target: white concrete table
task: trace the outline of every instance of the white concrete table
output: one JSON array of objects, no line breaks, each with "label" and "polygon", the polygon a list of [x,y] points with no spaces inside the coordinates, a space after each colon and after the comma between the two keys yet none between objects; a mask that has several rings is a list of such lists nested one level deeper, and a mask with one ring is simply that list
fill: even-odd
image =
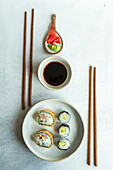
[{"label": "white concrete table", "polygon": [[[98,136],[98,155],[99,165],[97,169],[102,170],[113,170],[113,3],[106,0],[92,0],[94,1],[86,0],[59,0],[55,1],[51,0],[22,0],[18,1],[12,0],[1,0],[0,3],[0,107],[0,152],[1,156],[0,161],[0,170],[7,170],[11,169],[16,170],[64,170],[79,170],[94,169],[93,160],[93,144],[92,147],[92,164],[89,168],[87,164],[87,141],[88,119],[89,85],[89,66],[92,65],[97,67],[97,90]],[[66,160],[59,162],[47,162],[40,159],[30,152],[24,143],[21,132],[21,128],[23,120],[27,112],[30,108],[27,106],[26,110],[22,111],[21,107],[22,81],[23,48],[23,38],[24,16],[25,9],[28,13],[28,32],[27,55],[27,86],[29,81],[29,67],[30,43],[31,11],[33,7],[35,10],[35,30],[34,49],[33,72],[33,105],[38,102],[44,99],[55,98],[60,98],[74,105],[81,114],[85,127],[85,136],[82,144],[76,153]],[[56,91],[49,91],[42,86],[38,80],[37,75],[37,69],[39,64],[42,60],[50,55],[46,53],[43,46],[43,42],[48,29],[48,27],[51,22],[51,15],[56,12],[57,18],[57,29],[64,39],[64,46],[63,50],[59,55],[67,60],[71,64],[73,75],[70,84],[62,90]],[[28,104],[28,93],[27,94],[26,99]],[[26,91],[28,92],[28,86]]]}]

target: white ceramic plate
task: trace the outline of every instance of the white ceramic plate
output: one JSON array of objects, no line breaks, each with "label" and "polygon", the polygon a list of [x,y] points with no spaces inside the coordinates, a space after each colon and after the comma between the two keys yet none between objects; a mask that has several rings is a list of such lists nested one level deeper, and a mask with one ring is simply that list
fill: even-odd
[{"label": "white ceramic plate", "polygon": [[[37,156],[42,159],[49,161],[59,161],[65,159],[71,155],[77,150],[81,143],[84,135],[84,127],[83,122],[80,115],[76,109],[71,105],[67,103],[64,101],[57,99],[48,99],[50,100],[45,100],[38,103],[31,108],[27,114],[24,120],[22,130],[24,140],[29,149]],[[61,111],[67,111],[71,114],[71,118],[68,124],[70,127],[70,133],[68,137],[66,137],[70,140],[71,146],[69,150],[61,150],[57,148],[57,143],[60,137],[59,138],[58,129],[60,125],[61,125],[58,119],[58,116]],[[42,148],[35,144],[34,140],[36,132],[43,129],[46,129],[53,133],[54,137],[54,143],[52,147],[50,148]],[[39,125],[38,124],[36,121],[36,117],[38,110],[48,109],[53,111],[56,115],[56,124],[52,127],[43,126]]]},{"label": "white ceramic plate", "polygon": [[[58,56],[51,56],[49,57],[48,57],[41,62],[38,69],[38,77],[43,86],[51,90],[57,90],[65,87],[70,81],[72,73],[71,68],[68,62],[64,59]],[[54,61],[59,62],[63,64],[65,67],[67,71],[67,77],[65,81],[61,85],[57,86],[53,86],[47,83],[44,78],[43,73],[44,69],[48,63],[52,62]]]}]

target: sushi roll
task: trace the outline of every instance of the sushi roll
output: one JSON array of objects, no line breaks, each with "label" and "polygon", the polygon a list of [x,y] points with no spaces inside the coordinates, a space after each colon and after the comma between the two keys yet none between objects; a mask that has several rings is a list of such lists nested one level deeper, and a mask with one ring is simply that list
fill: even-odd
[{"label": "sushi roll", "polygon": [[36,119],[39,125],[52,126],[54,125],[56,121],[55,118],[55,113],[49,110],[42,110],[38,112],[37,117]]},{"label": "sushi roll", "polygon": [[46,130],[41,130],[37,132],[35,138],[35,142],[38,146],[42,147],[49,148],[53,145],[53,140],[54,136],[53,135],[50,131]]},{"label": "sushi roll", "polygon": [[63,137],[64,137],[68,136],[70,132],[70,128],[69,125],[65,124],[62,124],[59,129],[59,135]]},{"label": "sushi roll", "polygon": [[69,113],[65,111],[62,111],[59,115],[59,119],[61,123],[68,123],[70,119],[70,117],[71,117]]},{"label": "sushi roll", "polygon": [[62,140],[61,138],[58,142],[58,148],[62,150],[68,150],[70,147],[70,141],[68,139],[64,138]]}]

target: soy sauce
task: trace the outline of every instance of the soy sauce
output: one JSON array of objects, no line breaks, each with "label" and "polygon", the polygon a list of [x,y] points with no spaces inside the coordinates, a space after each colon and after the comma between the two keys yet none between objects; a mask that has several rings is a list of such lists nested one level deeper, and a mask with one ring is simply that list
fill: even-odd
[{"label": "soy sauce", "polygon": [[56,86],[61,85],[66,80],[67,76],[67,71],[65,67],[62,63],[58,62],[54,61],[56,62],[50,62],[44,69],[43,75],[46,82],[51,85]]}]

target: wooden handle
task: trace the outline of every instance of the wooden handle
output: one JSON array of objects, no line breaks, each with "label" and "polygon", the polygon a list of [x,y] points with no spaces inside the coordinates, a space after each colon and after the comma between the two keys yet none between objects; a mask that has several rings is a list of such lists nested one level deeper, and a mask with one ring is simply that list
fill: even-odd
[{"label": "wooden handle", "polygon": [[25,107],[25,100],[26,86],[26,54],[27,40],[27,12],[25,12],[25,20],[24,33],[24,49],[23,62],[23,88],[22,101],[22,108],[24,111]]},{"label": "wooden handle", "polygon": [[53,24],[56,30],[56,14],[53,14],[52,19]]},{"label": "wooden handle", "polygon": [[90,92],[89,97],[89,123],[88,136],[88,165],[91,165],[91,131],[92,117],[92,65],[90,68],[90,89],[89,94]]},{"label": "wooden handle", "polygon": [[94,162],[95,166],[98,166],[97,152],[97,106],[96,93],[96,67],[94,67]]}]

